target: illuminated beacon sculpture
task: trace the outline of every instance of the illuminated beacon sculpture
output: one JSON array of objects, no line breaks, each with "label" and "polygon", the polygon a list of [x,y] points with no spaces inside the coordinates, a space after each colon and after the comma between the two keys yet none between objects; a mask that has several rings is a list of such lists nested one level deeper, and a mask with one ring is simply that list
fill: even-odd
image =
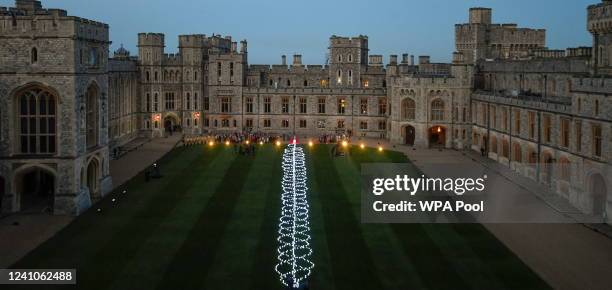
[{"label": "illuminated beacon sculpture", "polygon": [[283,168],[282,191],[282,203],[281,214],[278,234],[279,232],[278,262],[275,269],[279,276],[281,282],[285,285],[296,289],[300,287],[310,275],[315,264],[310,260],[313,251],[310,244],[309,209],[307,197],[307,175],[304,151],[302,147],[297,146],[297,141],[295,138],[292,143],[288,145],[284,151],[282,168]]}]

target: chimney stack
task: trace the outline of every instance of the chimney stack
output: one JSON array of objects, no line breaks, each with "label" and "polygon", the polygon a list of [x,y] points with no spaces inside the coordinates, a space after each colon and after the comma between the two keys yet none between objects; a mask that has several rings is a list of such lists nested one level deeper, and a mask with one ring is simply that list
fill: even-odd
[{"label": "chimney stack", "polygon": [[286,65],[285,66],[287,65],[286,55],[282,55],[282,65]]},{"label": "chimney stack", "polygon": [[298,54],[294,54],[293,57],[293,65],[296,66],[301,66],[302,64],[302,55]]}]

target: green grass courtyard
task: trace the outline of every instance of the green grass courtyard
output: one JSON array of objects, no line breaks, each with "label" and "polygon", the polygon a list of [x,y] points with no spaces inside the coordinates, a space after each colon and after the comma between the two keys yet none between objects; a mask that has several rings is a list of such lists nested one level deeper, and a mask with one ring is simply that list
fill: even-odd
[{"label": "green grass courtyard", "polygon": [[[22,259],[12,268],[63,269],[77,268],[78,289],[148,289],[206,290],[223,289],[283,289],[273,268],[277,262],[277,239],[282,173],[281,165],[282,149],[269,145],[259,147],[255,157],[236,155],[230,146],[202,146],[176,148],[160,161],[163,178],[146,183],[142,173],[111,194],[48,241]],[[360,219],[360,164],[370,162],[410,162],[401,153],[354,147],[348,157],[332,158],[329,146],[317,145],[306,149],[307,157],[311,230],[314,268],[310,281],[310,289],[549,289],[546,284],[481,225],[361,224]],[[48,289],[75,289],[75,286],[47,286]],[[37,286],[23,286],[14,289],[42,289]]]}]

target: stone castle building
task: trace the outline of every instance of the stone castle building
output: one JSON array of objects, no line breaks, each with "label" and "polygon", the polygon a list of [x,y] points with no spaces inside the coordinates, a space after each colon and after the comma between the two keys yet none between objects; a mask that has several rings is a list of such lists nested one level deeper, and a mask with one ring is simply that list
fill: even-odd
[{"label": "stone castle building", "polygon": [[612,211],[612,172],[609,167],[612,156],[612,81],[611,0],[588,7],[588,30],[593,36],[593,46],[555,50],[546,48],[546,30],[520,28],[515,24],[493,24],[491,8],[472,8],[469,14],[469,23],[456,25],[456,48],[452,63],[432,63],[428,56],[392,55],[385,65],[382,55],[370,54],[368,36],[330,38],[326,65],[303,65],[301,55],[294,55],[290,65],[283,55],[280,64],[268,65],[249,64],[247,40],[236,42],[230,36],[210,35],[180,35],[178,54],[165,53],[165,35],[157,33],[138,34],[138,56],[132,56],[123,46],[108,57],[108,25],[67,15],[66,11],[42,8],[39,1],[17,0],[15,8],[0,8],[0,91],[1,95],[0,162],[2,211],[6,213],[34,208],[44,202],[59,214],[79,214],[111,188],[107,162],[123,145],[138,137],[157,138],[176,130],[191,135],[243,132],[257,132],[315,137],[324,134],[346,134],[355,137],[379,138],[420,148],[437,147],[483,151],[491,158],[509,166],[517,172],[545,184],[586,213],[593,213],[603,218]]}]

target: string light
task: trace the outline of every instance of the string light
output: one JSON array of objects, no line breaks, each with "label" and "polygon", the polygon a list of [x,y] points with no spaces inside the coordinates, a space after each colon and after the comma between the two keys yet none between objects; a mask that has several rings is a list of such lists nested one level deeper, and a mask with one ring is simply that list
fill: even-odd
[{"label": "string light", "polygon": [[287,146],[284,151],[282,167],[283,171],[282,188],[283,192],[281,197],[282,201],[281,215],[279,223],[278,238],[279,245],[278,250],[278,262],[274,269],[279,275],[280,282],[288,287],[299,288],[301,283],[309,277],[315,264],[309,259],[312,255],[313,251],[310,244],[309,209],[307,198],[307,176],[304,150],[295,143]]}]

